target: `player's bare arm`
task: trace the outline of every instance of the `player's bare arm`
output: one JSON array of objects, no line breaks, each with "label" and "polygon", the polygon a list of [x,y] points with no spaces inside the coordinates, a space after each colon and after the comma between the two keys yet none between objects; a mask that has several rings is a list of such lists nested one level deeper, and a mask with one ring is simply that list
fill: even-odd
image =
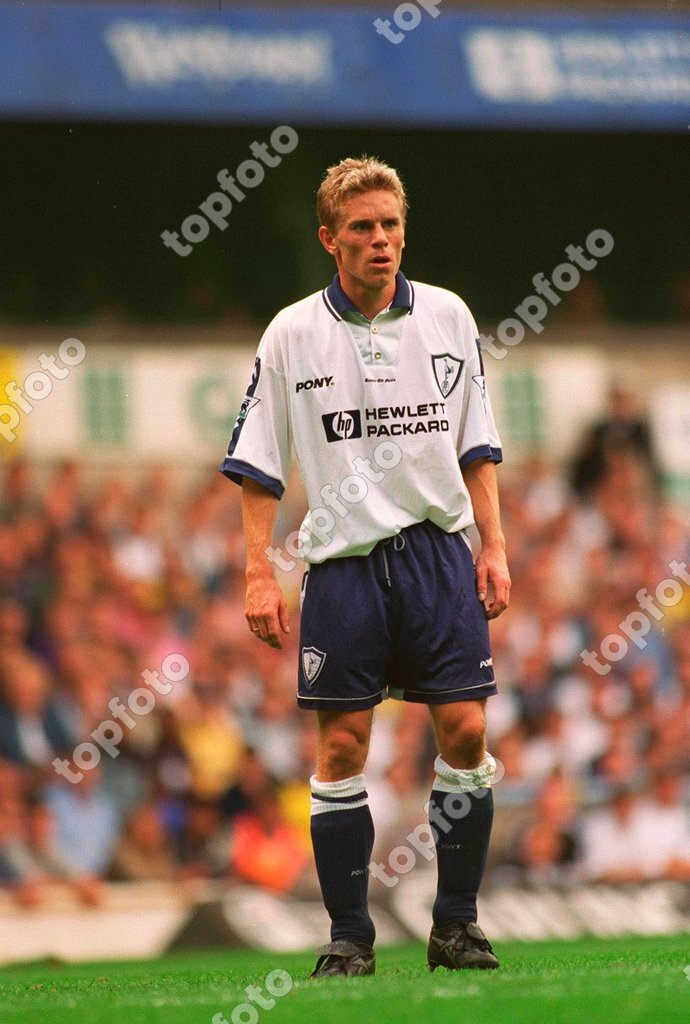
[{"label": "player's bare arm", "polygon": [[284,595],[276,581],[272,567],[267,557],[266,550],[271,544],[277,513],[278,500],[272,492],[251,478],[245,476],[242,487],[242,506],[243,526],[247,549],[245,615],[250,629],[257,637],[275,648],[282,648],[280,633],[290,633],[287,606]]},{"label": "player's bare arm", "polygon": [[475,522],[479,532],[482,546],[476,561],[477,587],[478,596],[485,606],[487,617],[494,620],[508,607],[511,582],[505,552],[505,540],[501,529],[496,464],[483,459],[476,459],[463,468],[463,476],[473,505]]}]

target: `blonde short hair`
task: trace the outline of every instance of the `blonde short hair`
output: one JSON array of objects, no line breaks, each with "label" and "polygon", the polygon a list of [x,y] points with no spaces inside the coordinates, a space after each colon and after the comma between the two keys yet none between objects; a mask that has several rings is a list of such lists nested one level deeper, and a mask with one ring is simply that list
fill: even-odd
[{"label": "blonde short hair", "polygon": [[360,158],[347,158],[327,169],[326,175],[317,192],[317,213],[320,224],[326,226],[332,233],[337,230],[342,209],[345,203],[354,196],[373,190],[387,190],[395,194],[401,203],[403,224],[406,217],[408,206],[405,190],[396,170],[376,158],[364,155]]}]

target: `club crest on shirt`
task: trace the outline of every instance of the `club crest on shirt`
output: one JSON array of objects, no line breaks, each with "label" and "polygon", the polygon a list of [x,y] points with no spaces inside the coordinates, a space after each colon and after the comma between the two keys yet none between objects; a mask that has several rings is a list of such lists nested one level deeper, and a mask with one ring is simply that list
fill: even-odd
[{"label": "club crest on shirt", "polygon": [[460,378],[464,364],[464,360],[459,359],[447,353],[432,355],[432,364],[436,382],[443,397],[447,398],[455,388]]},{"label": "club crest on shirt", "polygon": [[305,677],[308,685],[312,686],[315,682],[322,669],[326,659],[326,653],[321,651],[314,647],[306,647],[302,649],[302,665]]}]

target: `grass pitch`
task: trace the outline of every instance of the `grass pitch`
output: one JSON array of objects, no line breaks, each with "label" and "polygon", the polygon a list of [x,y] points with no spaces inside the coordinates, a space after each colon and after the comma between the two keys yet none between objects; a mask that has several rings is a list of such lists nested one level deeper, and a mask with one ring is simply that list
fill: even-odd
[{"label": "grass pitch", "polygon": [[419,1024],[456,1021],[468,1024],[580,1024],[603,1021],[607,1024],[686,1024],[690,1019],[690,979],[683,970],[690,962],[690,936],[613,939],[586,939],[569,942],[500,943],[495,947],[503,966],[496,972],[427,972],[423,944],[379,950],[376,977],[310,982],[307,977],[314,964],[314,956],[237,952],[171,955],[153,962],[52,965],[38,964],[0,969],[0,1020],[6,1024],[210,1024],[218,1012],[231,1024],[258,1024],[254,1014],[232,1010],[247,1001],[246,986],[259,986],[267,998],[264,983],[268,973],[279,968],[295,979],[293,987],[271,1009],[256,1008],[260,1024],[309,1024],[326,1020],[330,1024]]}]

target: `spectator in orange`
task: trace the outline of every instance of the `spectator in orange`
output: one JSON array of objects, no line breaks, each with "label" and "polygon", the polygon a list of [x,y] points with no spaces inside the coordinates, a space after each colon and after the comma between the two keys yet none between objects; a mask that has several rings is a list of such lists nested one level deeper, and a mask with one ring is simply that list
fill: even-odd
[{"label": "spectator in orange", "polygon": [[234,821],[231,849],[231,865],[235,874],[244,881],[280,892],[289,892],[294,888],[309,861],[309,855],[298,829],[288,823],[282,814],[275,787],[271,785],[263,793],[256,796],[254,810],[240,815]]}]

